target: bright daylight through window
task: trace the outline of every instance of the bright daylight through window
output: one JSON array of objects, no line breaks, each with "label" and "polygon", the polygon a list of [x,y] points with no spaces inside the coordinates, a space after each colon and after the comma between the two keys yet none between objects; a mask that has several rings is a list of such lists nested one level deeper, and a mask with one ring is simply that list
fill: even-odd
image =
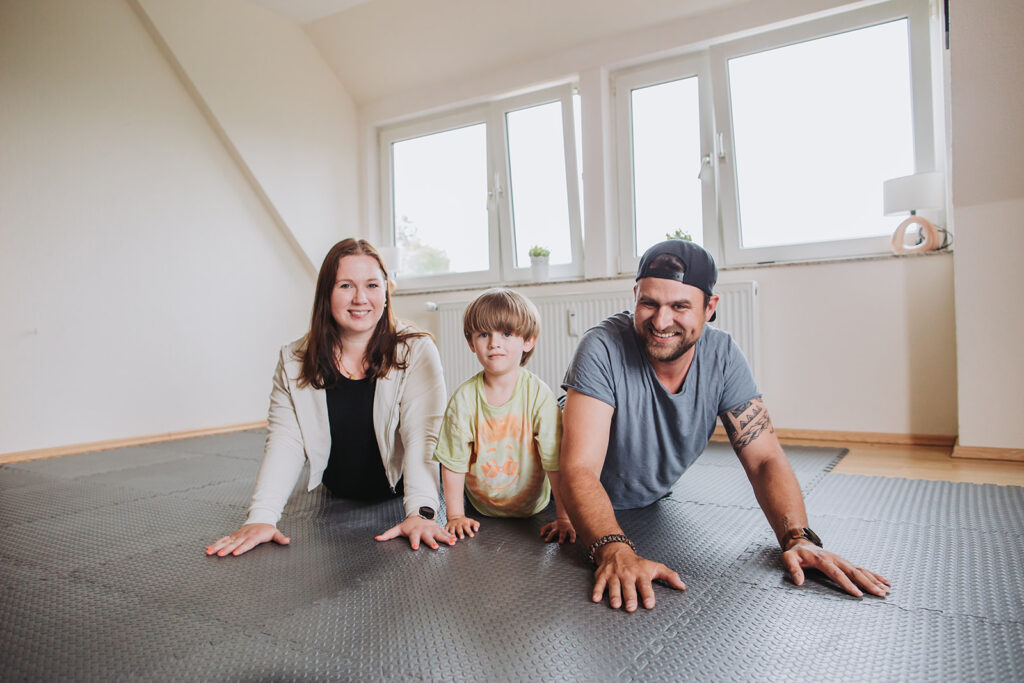
[{"label": "bright daylight through window", "polygon": [[907,20],[901,20],[728,60],[728,68],[742,248],[751,248],[860,238],[891,234],[892,220],[882,216],[882,181],[915,172]]},{"label": "bright daylight through window", "polygon": [[704,52],[615,73],[620,213],[622,227],[620,272],[629,272],[647,246],[679,230],[708,247],[724,265],[886,253],[893,222],[882,214],[882,181],[934,167],[926,2],[891,2],[718,45]]},{"label": "bright daylight through window", "polygon": [[[631,273],[644,249],[671,234],[703,244],[723,266],[823,259],[889,253],[893,219],[883,216],[882,185],[889,179],[937,169],[928,1],[891,0],[784,26],[671,58],[625,68],[612,74],[614,144],[594,157],[612,162],[618,179],[610,205],[618,208],[606,229],[616,231],[618,273]],[[423,288],[523,282],[530,278],[529,250],[536,245],[550,251],[550,274],[555,280],[583,275],[582,178],[580,171],[580,96],[569,84],[381,129],[381,212],[401,256],[399,272],[405,288]],[[601,173],[587,178],[592,192],[605,193]]]},{"label": "bright daylight through window", "polygon": [[698,80],[696,76],[635,89],[631,93],[634,213],[636,227],[634,253],[640,254],[649,246],[678,231],[688,235],[697,243],[703,243],[703,212],[700,175],[703,169],[701,149],[698,92]]},{"label": "bright daylight through window", "polygon": [[561,102],[554,102],[511,112],[506,114],[512,213],[515,243],[516,267],[527,267],[530,263],[528,252],[532,245],[543,245],[550,249],[550,264],[566,264],[572,261],[569,222],[569,206],[565,180],[566,166],[565,161]]},{"label": "bright daylight through window", "polygon": [[488,237],[486,128],[483,123],[397,142],[393,145],[394,241],[401,249],[400,272],[404,275],[418,276],[454,272],[458,273],[487,270],[489,256]]},{"label": "bright daylight through window", "polygon": [[529,278],[529,248],[538,245],[550,250],[550,272],[555,278],[581,274],[582,242],[576,149],[577,135],[572,89],[567,86],[506,100],[438,120],[427,120],[383,131],[382,150],[390,187],[385,187],[385,211],[391,216],[394,244],[400,248],[400,277],[406,286],[438,286],[522,280]]}]

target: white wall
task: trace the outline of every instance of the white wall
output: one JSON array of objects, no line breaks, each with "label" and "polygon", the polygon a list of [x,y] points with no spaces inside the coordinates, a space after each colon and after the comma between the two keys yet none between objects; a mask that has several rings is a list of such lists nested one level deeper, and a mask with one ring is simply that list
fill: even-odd
[{"label": "white wall", "polygon": [[[380,64],[366,54],[335,63],[347,47],[319,24],[306,27],[336,73],[354,68],[359,82],[334,84],[293,25],[231,0],[95,0],[0,3],[0,373],[0,452],[257,420],[264,417],[275,348],[305,329],[317,249],[350,231],[327,226],[355,221],[354,192],[364,204],[360,234],[377,233],[375,125],[455,102],[487,99],[547,80],[578,77],[583,90],[606,96],[608,69],[807,11],[833,11],[846,0],[768,0],[730,5],[694,16],[639,27],[672,3],[603,3],[601,17],[580,27],[563,22],[554,44],[488,27],[489,34],[511,43],[497,63],[478,46],[466,57],[457,36],[482,29],[466,22],[425,24],[427,56],[385,32],[364,39],[394,57]],[[952,102],[954,255],[726,271],[721,279],[761,281],[763,388],[779,427],[935,434],[956,434],[958,405],[962,444],[1017,448],[1024,442],[1017,389],[1024,382],[1019,295],[1024,286],[1011,248],[1021,228],[1022,132],[1015,119],[1022,107],[1021,4],[1007,0],[953,4]],[[606,106],[584,107],[584,171],[587,175],[588,276],[608,275],[613,270],[615,213]],[[399,312],[432,326],[422,301],[467,298],[461,293],[399,297]],[[525,289],[537,294],[629,286],[629,279]],[[400,20],[424,0],[377,0],[367,6]],[[355,161],[347,86],[361,104],[358,114],[360,158]],[[956,268],[956,328],[950,302]],[[319,156],[318,139],[335,151]],[[521,20],[544,22],[542,11]],[[443,66],[455,54],[459,66]]]},{"label": "white wall", "polygon": [[244,169],[253,177],[283,229],[309,259],[311,273],[318,269],[323,256],[337,240],[360,233],[356,109],[347,91],[298,25],[240,0],[133,0],[154,30],[155,35],[211,117]]},{"label": "white wall", "polygon": [[[910,434],[953,435],[957,430],[957,399],[952,292],[952,257],[940,255],[723,271],[721,281],[757,279],[761,284],[762,386],[777,425],[782,428]],[[609,71],[641,60],[701,47],[711,40],[741,34],[758,26],[785,23],[810,12],[831,13],[851,4],[840,0],[807,2],[772,0],[725,5],[696,15],[665,20],[654,26],[638,27],[632,16],[667,10],[660,2],[603,5],[602,26],[620,24],[621,30],[595,38],[572,24],[563,22],[560,50],[548,42],[539,47],[530,32],[504,33],[495,26],[443,21],[446,4],[421,0],[385,0],[339,14],[306,27],[339,73],[338,58],[350,48],[343,38],[372,28],[383,11],[401,23],[399,8],[421,13],[435,8],[440,15],[420,25],[432,38],[429,46],[384,60],[367,59],[359,66],[361,79],[379,77],[372,89],[352,88],[372,100],[360,106],[367,221],[371,238],[378,239],[381,220],[377,196],[376,126],[435,109],[447,103],[486,100],[542,82],[578,77],[583,101],[583,173],[586,180],[586,274],[592,278],[614,276],[617,220],[610,113],[606,105]],[[397,310],[431,328],[437,320],[421,310],[424,300],[466,300],[470,292],[401,297]],[[515,56],[495,65],[492,54],[481,49],[466,55],[465,35],[479,31],[502,44],[498,53]],[[632,286],[629,281],[602,281],[525,289],[538,294]],[[517,20],[541,24],[545,16],[525,14]],[[421,71],[428,83],[420,87],[410,86]],[[442,66],[458,60],[445,77]],[[400,26],[395,29],[397,36],[410,27]]]},{"label": "white wall", "polygon": [[1021,266],[1021,236],[1024,232],[1024,129],[1020,123],[1024,105],[1024,42],[1019,38],[1024,26],[1024,4],[1014,0],[976,0],[951,3],[950,59],[952,142],[952,185],[956,235],[955,276],[959,388],[959,439],[962,446],[1020,449],[1024,444],[1024,422],[1020,415],[1024,402],[1024,358],[1021,351],[1024,334],[1024,304],[1024,270]]},{"label": "white wall", "polygon": [[956,433],[956,403],[955,346],[951,256],[946,254],[728,271],[721,276],[722,281],[753,279],[760,283],[761,315],[761,388],[777,426],[785,428],[906,434],[952,435]]},{"label": "white wall", "polygon": [[37,0],[0,4],[0,304],[0,453],[264,419],[278,345],[304,332],[313,288],[308,270],[129,4],[122,0]]}]

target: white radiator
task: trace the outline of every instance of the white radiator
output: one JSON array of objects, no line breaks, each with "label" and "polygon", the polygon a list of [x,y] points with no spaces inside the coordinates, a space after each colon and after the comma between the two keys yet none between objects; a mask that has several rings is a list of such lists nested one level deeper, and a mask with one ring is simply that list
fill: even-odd
[{"label": "white radiator", "polygon": [[[623,294],[609,293],[572,294],[553,296],[531,297],[541,316],[541,333],[536,349],[527,366],[553,389],[556,395],[562,394],[560,385],[580,337],[588,329],[612,314],[633,309],[632,291],[626,290]],[[722,283],[714,290],[720,297],[716,322],[711,324],[730,333],[746,356],[757,379],[757,355],[758,325],[757,282]],[[449,396],[464,380],[481,370],[475,355],[470,349],[462,332],[462,316],[468,302],[439,303],[440,324],[438,341]]]}]

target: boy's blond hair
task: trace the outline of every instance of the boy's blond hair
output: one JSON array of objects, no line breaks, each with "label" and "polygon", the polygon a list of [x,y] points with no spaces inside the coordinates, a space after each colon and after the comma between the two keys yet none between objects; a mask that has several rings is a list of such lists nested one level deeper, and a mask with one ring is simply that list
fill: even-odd
[{"label": "boy's blond hair", "polygon": [[[463,316],[464,335],[468,342],[472,343],[473,335],[484,332],[499,331],[529,339],[538,337],[540,329],[540,317],[536,306],[526,297],[508,288],[492,288],[484,292],[471,302]],[[520,364],[525,366],[535,347],[524,353]]]}]

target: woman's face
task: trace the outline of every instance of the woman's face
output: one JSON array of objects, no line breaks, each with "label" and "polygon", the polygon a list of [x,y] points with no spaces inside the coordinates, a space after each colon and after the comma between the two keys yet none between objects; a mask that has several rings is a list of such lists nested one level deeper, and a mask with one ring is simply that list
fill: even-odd
[{"label": "woman's face", "polygon": [[331,313],[343,337],[363,336],[370,338],[385,309],[386,297],[386,284],[382,270],[374,258],[367,255],[350,255],[341,257],[331,297]]}]

